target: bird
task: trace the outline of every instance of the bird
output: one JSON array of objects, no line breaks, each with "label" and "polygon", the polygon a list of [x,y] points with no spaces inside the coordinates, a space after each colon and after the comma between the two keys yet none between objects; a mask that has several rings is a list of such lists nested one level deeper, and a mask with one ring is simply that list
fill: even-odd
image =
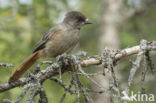
[{"label": "bird", "polygon": [[49,30],[48,32],[44,34],[37,44],[32,53],[27,59],[25,59],[23,63],[21,63],[19,67],[13,72],[8,81],[9,83],[11,82],[19,79],[37,60],[44,57],[49,58],[50,56],[50,58],[54,57],[54,58],[64,53],[69,53],[76,45],[79,42],[80,38],[80,31],[81,27],[87,24],[92,24],[92,23],[85,15],[78,11],[69,11],[71,12],[67,12],[62,22],[58,24],[57,24],[50,29]]}]

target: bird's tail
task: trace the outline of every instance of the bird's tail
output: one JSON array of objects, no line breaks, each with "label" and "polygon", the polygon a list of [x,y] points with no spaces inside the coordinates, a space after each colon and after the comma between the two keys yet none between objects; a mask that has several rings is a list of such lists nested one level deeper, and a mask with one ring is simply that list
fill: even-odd
[{"label": "bird's tail", "polygon": [[39,59],[39,53],[37,52],[35,52],[29,56],[19,67],[15,70],[9,79],[8,83],[9,82],[19,79],[31,66]]}]

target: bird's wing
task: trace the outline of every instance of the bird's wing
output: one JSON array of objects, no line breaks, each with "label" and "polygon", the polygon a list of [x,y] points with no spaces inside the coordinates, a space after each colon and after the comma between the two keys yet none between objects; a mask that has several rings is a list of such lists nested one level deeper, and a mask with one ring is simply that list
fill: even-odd
[{"label": "bird's wing", "polygon": [[63,31],[63,30],[62,26],[58,24],[59,25],[57,25],[52,28],[45,34],[44,34],[37,44],[34,50],[33,49],[33,53],[42,49],[45,48],[45,44],[50,40],[51,40],[51,38],[55,37],[58,33],[59,32]]}]

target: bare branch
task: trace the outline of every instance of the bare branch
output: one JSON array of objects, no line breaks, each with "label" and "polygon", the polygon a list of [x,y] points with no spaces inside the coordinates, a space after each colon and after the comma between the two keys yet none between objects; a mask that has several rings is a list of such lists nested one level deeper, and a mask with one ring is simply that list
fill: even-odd
[{"label": "bare branch", "polygon": [[143,56],[146,52],[148,47],[148,44],[146,40],[141,40],[140,45],[140,50],[138,54],[137,55],[136,59],[133,63],[132,68],[130,70],[130,74],[128,80],[128,85],[126,89],[122,92],[124,95],[122,98],[122,101],[123,99],[124,103],[128,103],[126,102],[129,101],[133,98],[132,97],[128,97],[129,91],[129,89],[131,85],[133,80],[136,73],[136,72],[140,66],[141,61]]},{"label": "bare branch", "polygon": [[[59,68],[63,67],[61,72],[63,73],[69,71],[71,71],[70,64],[70,60],[67,60],[70,58],[66,59],[66,62],[68,63],[64,63],[63,66],[61,66],[62,64],[60,66],[60,62],[57,62],[53,63],[45,69],[40,72],[39,72],[35,75],[38,80],[42,82],[43,82],[47,79],[51,78],[51,77],[59,74]],[[115,56],[114,60],[118,60],[123,58],[124,57],[139,53],[141,50],[141,48],[139,44],[138,46],[130,47],[132,48],[127,48],[122,50],[118,53]],[[19,86],[24,85],[29,81],[29,79],[23,78],[19,79],[19,80],[9,83],[0,84],[0,93],[8,90]],[[94,57],[89,57],[80,61],[81,66],[84,67],[92,65],[98,65],[102,63],[101,60],[98,59]],[[147,51],[156,50],[156,41],[152,41],[154,42],[148,42],[147,45],[146,49]],[[106,65],[108,64],[104,63],[102,64]]]}]

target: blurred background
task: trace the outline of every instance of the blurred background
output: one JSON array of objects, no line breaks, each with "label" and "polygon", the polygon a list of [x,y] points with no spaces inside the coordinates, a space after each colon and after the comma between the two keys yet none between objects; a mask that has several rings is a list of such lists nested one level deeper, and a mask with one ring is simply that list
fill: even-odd
[{"label": "blurred background", "polygon": [[[101,53],[105,47],[117,50],[133,46],[138,45],[141,39],[145,39],[149,41],[156,40],[156,0],[0,0],[0,62],[5,62],[14,64],[14,67],[10,68],[0,67],[0,83],[5,83],[8,79],[12,72],[32,51],[38,41],[44,33],[55,24],[60,23],[64,17],[66,12],[75,10],[84,13],[93,24],[82,28],[81,33],[81,40],[78,49],[79,50],[87,51],[88,55],[93,55]],[[131,66],[129,59],[135,59],[132,57],[128,57],[118,63],[120,64],[115,72],[117,72],[117,76],[121,89],[124,89],[127,84],[128,77]],[[50,103],[59,103],[64,91],[60,86],[55,83],[51,81],[47,80],[44,84],[45,90]],[[153,74],[153,77],[150,70],[148,70],[148,75],[145,82],[145,88],[148,94],[151,93],[156,95],[156,89],[155,91],[156,81]],[[15,101],[21,92],[22,88],[23,87],[10,90],[0,94],[0,103],[2,103],[2,100],[7,98]],[[135,77],[132,87],[133,91],[141,91],[141,81],[141,74],[141,69]],[[109,99],[105,99],[109,96],[101,95],[91,94],[95,103],[109,103]],[[98,76],[94,79],[106,87],[109,85],[107,76]],[[68,94],[64,102],[65,103],[75,103],[75,96]],[[82,78],[82,81],[85,86],[95,88],[93,84],[89,82],[84,78]],[[63,76],[63,79],[68,85],[70,76],[66,72]],[[90,69],[84,69],[88,72],[95,72],[95,66],[90,67]],[[155,60],[156,55],[153,52],[152,59]],[[26,97],[21,101],[24,103],[26,102]],[[83,103],[83,98],[81,102]],[[100,69],[97,70],[100,71]],[[106,96],[106,98],[103,97]]]}]

